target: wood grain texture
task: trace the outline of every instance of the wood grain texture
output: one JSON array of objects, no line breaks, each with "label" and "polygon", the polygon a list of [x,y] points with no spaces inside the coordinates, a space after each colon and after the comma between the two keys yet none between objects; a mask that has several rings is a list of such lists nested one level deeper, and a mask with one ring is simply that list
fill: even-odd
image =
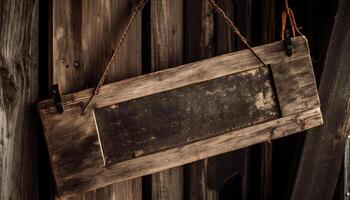
[{"label": "wood grain texture", "polygon": [[[94,103],[95,108],[102,107],[161,92],[174,89],[201,82],[240,72],[245,71],[259,67],[259,61],[253,56],[249,50],[244,50],[232,53],[197,62],[192,63],[136,77],[109,84],[104,85],[101,90]],[[273,65],[277,63],[281,65],[297,60],[308,55],[308,50],[306,40],[302,37],[298,37],[292,40],[295,45],[295,52],[292,57],[285,56],[282,42],[277,42],[261,46],[255,47],[254,50],[266,59],[264,61]],[[82,91],[62,96],[62,102],[67,112],[63,115],[81,109],[80,107],[91,97],[93,89],[88,89]],[[43,119],[54,119],[54,116],[60,116],[53,105],[53,100],[51,99],[40,102],[40,109]],[[80,116],[80,112],[74,112],[77,114]]]},{"label": "wood grain texture", "polygon": [[[151,36],[150,41],[151,43],[150,56],[152,72],[179,65],[183,63],[183,42],[184,38],[183,36],[184,32],[183,23],[183,0],[157,0],[155,1],[151,1],[150,24],[151,22]],[[177,167],[151,175],[152,177],[151,187],[152,200],[178,200],[183,199],[184,193],[184,182],[183,167]],[[158,124],[158,121],[153,121],[154,124]],[[166,132],[165,128],[162,132]]]},{"label": "wood grain texture", "polygon": [[293,67],[289,67],[289,63],[284,64],[283,66],[279,66],[279,64],[271,66],[273,77],[276,87],[280,108],[283,116],[286,116],[320,106],[315,79],[311,62],[306,61],[312,59],[308,56],[304,58],[297,61],[297,63],[293,63]]},{"label": "wood grain texture", "polygon": [[38,183],[37,148],[37,137],[38,131],[37,127],[38,121],[35,114],[35,105],[38,100],[38,33],[39,26],[38,0],[5,0],[0,2],[0,199],[24,199],[33,200],[38,199]]},{"label": "wood grain texture", "polygon": [[[93,118],[90,112],[85,115],[80,115],[81,111],[80,105],[88,99],[92,95],[92,90],[90,89],[76,93],[63,96],[63,103],[66,111],[62,114],[58,114],[56,110],[53,106],[52,100],[47,100],[40,103],[39,108],[41,115],[51,156],[52,163],[58,185],[59,191],[64,195],[93,189],[117,181],[119,181],[169,168],[174,165],[170,163],[159,162],[160,166],[154,166],[155,163],[151,162],[147,167],[155,167],[143,170],[135,169],[129,169],[123,172],[120,163],[112,165],[107,168],[103,167],[103,161],[101,155],[100,148]],[[159,92],[184,86],[190,84],[220,77],[245,70],[258,67],[255,58],[246,50],[217,57],[199,62],[189,64],[175,68],[169,69],[106,85],[101,89],[101,96],[98,96],[95,104],[96,108],[116,103],[125,101],[131,98],[137,98]],[[282,43],[278,42],[255,48],[255,50],[263,56],[267,62],[274,64],[279,63],[287,63],[291,66],[299,60],[308,56],[307,45],[304,38],[301,37],[293,39],[295,45],[295,52],[292,57],[287,57],[284,53]],[[124,164],[130,161],[125,161]]]},{"label": "wood grain texture", "polygon": [[[133,1],[111,1],[113,0],[99,1],[66,0],[62,1],[53,1],[53,82],[60,84],[63,93],[68,93],[90,87],[95,86],[103,70],[114,50],[116,42],[119,38],[125,25],[134,5]],[[111,68],[107,81],[114,81],[137,75],[141,73],[141,37],[140,33],[141,27],[141,20],[139,15],[136,21],[121,48],[118,58]],[[141,199],[141,178],[108,186],[70,199]],[[132,53],[133,57],[125,56]]]},{"label": "wood grain texture", "polygon": [[[214,12],[215,20],[215,37],[212,39],[215,39],[215,43],[213,43],[213,47],[211,48],[215,48],[215,54],[218,55],[226,54],[232,52],[236,49],[238,50],[237,47],[238,39],[225,20],[218,14]],[[235,11],[237,10],[238,6],[235,1],[229,0],[220,0],[216,2],[218,3],[218,5],[224,10],[227,16],[235,22],[236,22],[236,13]]]},{"label": "wood grain texture", "polygon": [[258,23],[261,23],[261,36],[260,34],[261,39],[260,40],[263,44],[273,42],[277,39],[275,38],[276,32],[276,27],[278,27],[276,24],[276,4],[276,0],[265,0],[261,1],[261,22]]},{"label": "wood grain texture", "polygon": [[331,199],[334,191],[341,164],[343,157],[346,139],[349,133],[349,129],[347,119],[348,112],[347,103],[350,93],[350,81],[348,76],[350,72],[350,57],[349,53],[350,43],[350,15],[349,11],[350,7],[350,2],[346,0],[339,0],[338,7],[324,64],[324,67],[319,88],[321,108],[324,113],[325,125],[319,128],[309,131],[306,136],[300,163],[292,194],[291,199]]},{"label": "wood grain texture", "polygon": [[185,59],[187,63],[196,61],[208,58],[215,55],[214,42],[214,11],[212,7],[209,2],[205,1],[197,0],[186,0],[185,10],[185,18],[186,22],[185,24],[186,28],[185,43]]},{"label": "wood grain texture", "polygon": [[[322,123],[322,116],[319,108],[315,108],[301,113],[290,115],[286,117],[231,132],[218,136],[196,142],[180,147],[159,152],[151,155],[140,157],[130,160],[117,163],[112,165],[107,168],[100,166],[88,172],[82,172],[70,177],[62,179],[58,179],[58,186],[63,196],[72,194],[72,193],[91,189],[112,183],[116,181],[123,181],[132,178],[160,171],[212,156],[242,148],[265,141],[282,137],[321,125]],[[92,177],[100,177],[96,179]]]}]

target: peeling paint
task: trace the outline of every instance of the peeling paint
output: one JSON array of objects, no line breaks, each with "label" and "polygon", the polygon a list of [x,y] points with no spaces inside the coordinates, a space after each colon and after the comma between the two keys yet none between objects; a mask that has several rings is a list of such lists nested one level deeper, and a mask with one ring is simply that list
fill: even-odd
[{"label": "peeling paint", "polygon": [[260,92],[255,95],[255,105],[257,109],[267,110],[271,108],[275,104],[273,99],[273,95],[271,90],[269,90],[265,92]]}]

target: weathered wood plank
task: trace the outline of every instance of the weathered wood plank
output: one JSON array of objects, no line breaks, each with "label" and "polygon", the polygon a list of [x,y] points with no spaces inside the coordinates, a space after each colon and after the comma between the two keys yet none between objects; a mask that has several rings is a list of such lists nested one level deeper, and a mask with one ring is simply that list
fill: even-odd
[{"label": "weathered wood plank", "polygon": [[321,125],[322,123],[322,116],[319,108],[315,108],[301,113],[290,115],[286,117],[231,132],[218,136],[192,143],[176,148],[163,151],[146,156],[142,156],[134,159],[121,162],[112,165],[106,168],[101,165],[89,171],[81,172],[65,178],[58,178],[58,187],[62,195],[68,195],[77,192],[93,189],[94,187],[107,185],[116,181],[121,181],[140,176],[157,172],[166,169],[182,165],[191,162],[245,147],[265,141],[287,136],[288,135]]},{"label": "weathered wood plank", "polygon": [[[183,63],[183,7],[183,0],[159,0],[155,1],[151,1],[151,15],[150,19],[151,27],[151,49],[149,49],[151,56],[151,64],[152,72],[179,65]],[[151,196],[152,200],[182,200],[184,195],[183,170],[182,166],[153,174],[151,178],[152,180],[151,186],[152,186]],[[160,122],[157,121],[152,121],[156,124]],[[148,119],[152,119],[151,115]],[[156,103],[159,100],[155,99]],[[164,133],[166,130],[162,130]]]},{"label": "weathered wood plank", "polygon": [[[85,115],[81,115],[81,103],[85,102],[91,95],[91,89],[80,92],[63,96],[63,103],[66,108],[64,114],[57,114],[51,100],[47,100],[40,103],[39,108],[43,122],[47,140],[51,155],[52,164],[60,192],[64,195],[74,192],[89,190],[114,181],[119,181],[127,178],[120,174],[114,176],[112,172],[119,172],[119,163],[112,165],[107,168],[103,166],[99,143],[93,117],[90,112]],[[244,51],[226,55],[183,66],[133,78],[103,86],[99,100],[103,102],[95,102],[95,109],[104,106],[126,101],[129,98],[137,98],[151,94],[172,89],[177,88],[215,78],[226,76],[236,72],[246,73],[241,69],[248,69],[257,67],[255,58],[251,55],[246,57],[238,55],[244,55],[250,52]],[[273,64],[282,63],[289,63],[289,66],[293,67],[292,63],[301,64],[297,61],[308,56],[307,46],[303,38],[297,38],[292,41],[300,44],[294,49],[296,50],[292,57],[287,57],[284,52],[282,43],[278,42],[260,47],[255,48],[259,53],[265,57],[265,60]],[[132,170],[126,175],[130,178],[140,173]],[[147,169],[154,173],[155,170],[166,169],[162,166],[164,168]],[[238,60],[230,60],[234,57],[242,58]],[[165,166],[173,166],[169,163]],[[249,66],[253,63],[253,67]]]},{"label": "weathered wood plank", "polygon": [[107,165],[141,156],[148,155],[166,149],[173,148],[204,139],[249,126],[279,117],[279,109],[276,102],[273,89],[274,87],[271,83],[269,70],[266,66],[247,71],[177,89],[156,94],[106,107],[95,109],[95,114],[96,124],[100,139],[104,157]]},{"label": "weathered wood plank", "polygon": [[[243,50],[241,51],[232,53],[189,64],[152,73],[109,84],[104,85],[101,90],[94,103],[94,107],[102,107],[161,92],[217,78],[227,75],[240,72],[245,71],[259,67],[260,63],[252,54],[249,50]],[[292,40],[295,45],[295,52],[292,57],[286,57],[283,45],[281,41],[257,47],[253,49],[264,58],[266,62],[273,65],[278,63],[282,65],[308,55],[308,50],[306,40],[302,37],[298,37]],[[91,98],[93,89],[88,89],[79,92],[65,95],[61,99],[67,113],[77,113],[80,117],[81,112],[77,112],[86,101]],[[53,105],[53,100],[50,99],[40,102],[40,109],[43,119],[52,119],[56,116],[62,117],[57,113],[56,109]]]},{"label": "weathered wood plank", "polygon": [[[67,93],[79,90],[96,85],[104,66],[108,61],[113,52],[113,48],[120,36],[122,31],[121,27],[124,27],[134,4],[128,0],[118,1],[111,0],[103,1],[59,0],[61,1],[53,1],[53,81],[60,84],[63,93]],[[140,15],[130,31],[120,52],[120,58],[113,65],[108,76],[108,81],[114,81],[137,75],[141,73],[141,24]],[[141,199],[141,178],[108,186],[70,199]],[[125,56],[132,53],[133,57]]]},{"label": "weathered wood plank", "polygon": [[185,16],[186,20],[186,36],[185,40],[186,44],[185,49],[185,59],[187,63],[197,61],[200,59],[205,59],[210,57],[214,55],[215,50],[213,44],[214,40],[214,19],[213,10],[209,2],[205,1],[197,0],[186,0],[186,11]]},{"label": "weathered wood plank", "polygon": [[38,49],[39,41],[38,37],[39,23],[39,4],[38,0],[4,0],[0,2],[0,199],[25,199],[34,200],[39,198],[38,190],[37,139],[38,130],[37,126],[38,120],[33,108],[38,100]]},{"label": "weathered wood plank", "polygon": [[325,125],[319,128],[309,131],[306,136],[300,163],[293,190],[291,199],[332,199],[344,152],[346,139],[350,128],[346,126],[347,122],[347,102],[350,95],[350,81],[349,77],[350,71],[350,57],[349,53],[350,43],[350,15],[350,1],[344,0],[339,1],[335,20],[326,56],[325,57],[324,67],[319,88],[321,108],[324,113]]},{"label": "weathered wood plank", "polygon": [[306,57],[295,62],[293,66],[289,66],[290,63],[283,64],[283,67],[278,64],[271,66],[273,77],[276,87],[280,108],[283,116],[288,116],[288,115],[311,109],[320,106],[315,79],[311,62],[306,62],[312,58]]},{"label": "weathered wood plank", "polygon": [[[215,31],[214,38],[211,38],[216,41],[214,42],[212,48],[215,48],[215,55],[219,55],[226,54],[232,52],[236,49],[237,45],[238,39],[227,23],[224,18],[223,18],[213,10],[212,10],[215,17],[215,25],[214,23]],[[238,7],[237,2],[230,0],[221,0],[217,1],[217,3],[225,12],[228,17],[234,21],[236,21],[235,18],[237,7]],[[192,23],[196,23],[194,20]],[[210,7],[212,7],[211,4]]]}]

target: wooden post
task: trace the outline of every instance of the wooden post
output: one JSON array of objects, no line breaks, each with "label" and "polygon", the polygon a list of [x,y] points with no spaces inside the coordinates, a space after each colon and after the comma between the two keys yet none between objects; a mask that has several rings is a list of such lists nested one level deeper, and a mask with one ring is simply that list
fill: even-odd
[{"label": "wooden post", "polygon": [[[59,1],[53,0],[53,82],[60,84],[62,93],[67,93],[80,90],[89,87],[95,87],[104,69],[114,50],[115,46],[132,11],[134,5],[133,1],[125,0],[116,1],[112,0],[102,1],[85,1],[67,0]],[[131,77],[141,73],[141,18],[139,13],[136,21],[130,30],[115,62],[111,68],[108,77],[109,82]],[[115,184],[74,197],[69,199],[141,199],[142,193],[141,178],[135,179]]]},{"label": "wooden post", "polygon": [[324,64],[324,68],[319,89],[321,105],[321,109],[324,114],[325,124],[321,127],[308,131],[305,141],[302,155],[297,174],[291,199],[296,199],[300,200],[307,199],[331,199],[335,188],[337,179],[344,153],[346,139],[349,132],[349,122],[347,117],[348,113],[347,103],[350,92],[350,80],[348,77],[350,73],[350,58],[349,54],[350,42],[350,31],[350,16],[349,12],[350,6],[350,2],[346,0],[340,0],[338,4],[338,8]]},{"label": "wooden post", "polygon": [[[177,66],[183,63],[183,16],[182,14],[183,10],[183,0],[158,0],[154,1],[151,1],[151,17],[150,15],[151,29],[150,48],[151,72],[164,69],[168,67]],[[183,199],[183,188],[184,190],[183,181],[183,166],[170,169],[152,175],[152,200],[179,200]]]},{"label": "wooden post", "polygon": [[39,27],[38,4],[38,0],[2,0],[0,8],[0,199],[38,199],[37,143],[38,131],[37,126],[38,122],[36,112],[35,105],[38,100],[38,31]]}]

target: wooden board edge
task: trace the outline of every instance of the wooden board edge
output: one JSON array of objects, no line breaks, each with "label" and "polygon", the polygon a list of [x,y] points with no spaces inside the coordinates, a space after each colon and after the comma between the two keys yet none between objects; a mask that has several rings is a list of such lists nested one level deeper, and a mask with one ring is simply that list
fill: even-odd
[{"label": "wooden board edge", "polygon": [[[203,60],[179,66],[175,68],[171,68],[147,74],[116,82],[107,84],[102,87],[100,91],[100,95],[96,99],[95,103],[100,99],[105,98],[105,94],[112,91],[114,87],[115,88],[125,87],[131,83],[134,83],[138,81],[144,81],[152,79],[150,78],[156,79],[161,77],[168,73],[171,74],[177,71],[192,71],[194,66],[199,66],[204,63],[211,62],[215,61],[217,59],[221,59],[234,56],[243,53],[250,54],[249,50],[245,49],[245,50],[235,52]],[[70,104],[74,100],[78,99],[83,102],[89,99],[93,93],[94,87],[89,89],[83,90],[75,93],[63,95],[62,98],[63,105]],[[192,81],[188,84],[195,84],[195,83],[213,79],[231,74],[238,73],[256,68],[260,66],[260,63],[256,60],[254,65],[250,66],[241,67],[236,69],[225,70],[225,72],[220,75],[213,75],[209,78],[201,78],[204,80]],[[282,40],[265,45],[252,48],[259,53],[265,48],[273,46],[278,46],[282,44]],[[306,47],[309,52],[307,42],[304,37],[300,36],[292,39],[294,43],[296,42],[300,45],[304,45],[303,47],[299,47],[305,49]],[[53,99],[47,99],[38,103],[42,105],[42,109],[48,109],[53,103]],[[293,56],[284,58],[285,61],[295,59],[295,53]],[[179,86],[168,88],[168,90],[186,86],[187,85],[179,85]],[[103,107],[103,105],[98,105],[98,107]],[[251,59],[254,60],[253,54]],[[146,94],[142,96],[150,95],[151,94]],[[52,112],[56,111],[50,110]],[[173,75],[176,77],[176,74]]]},{"label": "wooden board edge", "polygon": [[[253,126],[245,128],[214,137],[206,139],[183,146],[130,160],[114,164],[107,168],[98,169],[94,174],[89,173],[91,177],[96,176],[100,176],[98,182],[93,184],[82,184],[89,187],[77,189],[71,191],[63,190],[62,187],[59,187],[60,194],[64,197],[70,196],[76,193],[90,191],[99,187],[149,174],[155,173],[160,171],[220,154],[232,151],[256,144],[263,142],[272,140],[293,134],[312,128],[319,126],[323,124],[323,118],[320,108],[315,108],[303,112],[294,114],[281,118]],[[77,176],[86,178],[84,173],[82,173],[77,175]]]},{"label": "wooden board edge", "polygon": [[54,168],[54,162],[52,160],[52,156],[50,155],[50,151],[48,139],[47,132],[48,131],[46,125],[45,126],[43,115],[41,111],[41,105],[39,104],[37,104],[36,107],[37,112],[39,116],[40,121],[40,125],[43,131],[39,134],[43,134],[47,148],[48,153],[49,151],[49,156],[48,156],[50,168],[51,176],[54,177],[53,180],[54,187],[56,187],[57,196],[58,194],[57,179],[56,179],[57,177]]},{"label": "wooden board edge", "polygon": [[[276,95],[279,105],[282,117],[297,113],[303,112],[303,111],[315,108],[320,107],[320,102],[316,82],[315,76],[311,59],[309,54],[296,62],[304,61],[303,65],[299,64],[294,66],[287,66],[290,64],[286,62],[286,66],[282,66],[281,64],[273,64],[269,65],[271,76],[275,89]],[[295,88],[295,84],[286,84],[291,80],[298,80],[299,87]],[[293,99],[288,102],[285,96],[286,96],[285,91],[290,91],[287,93],[288,99],[292,96],[297,96],[298,98]],[[306,74],[309,76],[298,74],[300,69],[304,70],[302,74]],[[291,108],[290,104],[295,105]],[[309,91],[307,95],[305,91]],[[296,70],[293,73],[293,69]],[[300,106],[301,103],[304,106]],[[307,84],[307,87],[304,85]],[[312,102],[312,105],[309,104]],[[307,102],[307,104],[304,103]]]}]

